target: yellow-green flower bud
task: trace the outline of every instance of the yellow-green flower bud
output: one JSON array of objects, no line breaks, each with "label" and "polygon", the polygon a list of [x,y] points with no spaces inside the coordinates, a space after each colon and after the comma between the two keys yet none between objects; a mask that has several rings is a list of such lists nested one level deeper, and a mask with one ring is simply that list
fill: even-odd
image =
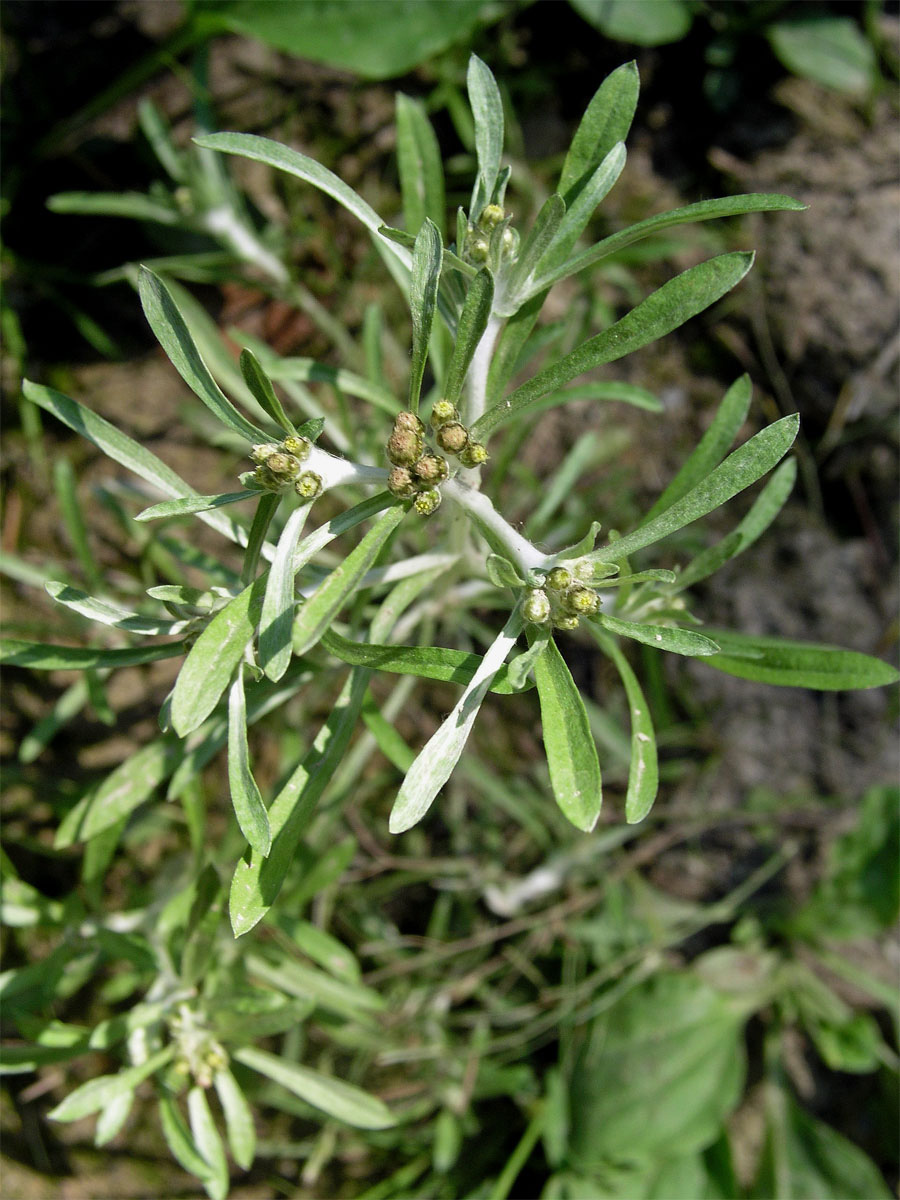
[{"label": "yellow-green flower bud", "polygon": [[565,567],[554,567],[547,575],[545,579],[545,585],[551,590],[559,592],[565,591],[571,586],[572,578],[570,573]]},{"label": "yellow-green flower bud", "polygon": [[404,466],[394,466],[390,472],[388,478],[388,490],[398,498],[407,499],[415,495],[418,489],[418,482],[410,469]]},{"label": "yellow-green flower bud", "polygon": [[418,416],[409,411],[402,411],[395,417],[394,426],[394,430],[408,430],[419,435],[423,434],[425,428],[424,424]]},{"label": "yellow-green flower bud", "polygon": [[543,624],[549,619],[551,611],[550,602],[545,592],[541,589],[529,589],[523,604],[523,615],[527,621],[538,624]]},{"label": "yellow-green flower bud", "polygon": [[465,447],[459,454],[459,459],[463,466],[473,468],[482,465],[488,461],[489,455],[486,448],[482,443],[469,441]]},{"label": "yellow-green flower bud", "polygon": [[449,476],[449,468],[446,460],[435,454],[425,454],[414,464],[413,471],[423,484],[432,485],[440,483]]},{"label": "yellow-green flower bud", "polygon": [[565,606],[572,615],[592,615],[598,611],[599,605],[599,597],[593,589],[577,585],[568,591],[565,597]]},{"label": "yellow-green flower bud", "polygon": [[388,458],[394,465],[412,466],[421,455],[424,445],[422,435],[410,429],[395,427],[387,443],[386,450]]},{"label": "yellow-green flower bud", "polygon": [[478,224],[484,230],[489,231],[496,227],[505,218],[505,213],[502,207],[497,204],[488,204],[482,211],[479,219]]},{"label": "yellow-green flower bud", "polygon": [[452,421],[442,426],[436,433],[436,439],[441,448],[447,452],[455,455],[460,453],[466,446],[468,441],[468,432],[463,424],[457,421]]},{"label": "yellow-green flower bud", "polygon": [[267,466],[261,465],[256,468],[254,473],[254,477],[259,486],[270,491],[279,491],[283,485],[283,482],[274,476]]},{"label": "yellow-green flower bud", "polygon": [[285,438],[282,443],[282,447],[284,451],[296,457],[301,461],[305,461],[309,456],[311,449],[311,441],[305,437],[292,435]]},{"label": "yellow-green flower bud", "polygon": [[589,559],[581,559],[572,564],[571,569],[572,573],[577,580],[588,585],[593,581],[594,575],[594,565]]},{"label": "yellow-green flower bud", "polygon": [[437,488],[433,488],[426,491],[420,492],[416,497],[414,503],[415,511],[422,516],[430,516],[437,510],[441,503],[441,493]]},{"label": "yellow-green flower bud", "polygon": [[502,252],[504,257],[509,258],[513,258],[517,257],[519,246],[519,237],[517,231],[508,227],[503,231],[502,238]]},{"label": "yellow-green flower bud", "polygon": [[563,631],[571,631],[577,628],[579,624],[579,618],[573,615],[569,616],[560,615],[554,618],[553,624],[556,629]]},{"label": "yellow-green flower bud", "polygon": [[266,462],[271,455],[278,453],[280,447],[275,443],[267,443],[263,444],[257,444],[252,447],[250,454],[250,458],[256,463],[261,464]]},{"label": "yellow-green flower bud", "polygon": [[474,237],[468,243],[466,248],[469,259],[473,262],[479,262],[483,263],[487,260],[489,252],[489,243],[487,239],[483,237]]},{"label": "yellow-green flower bud", "polygon": [[280,452],[269,455],[265,465],[272,474],[285,480],[292,480],[299,474],[301,463],[294,455]]},{"label": "yellow-green flower bud", "polygon": [[430,422],[433,428],[437,429],[450,422],[454,422],[458,421],[459,415],[457,408],[453,403],[445,399],[438,399],[433,405],[430,417]]},{"label": "yellow-green flower bud", "polygon": [[294,484],[294,490],[300,499],[311,500],[317,497],[321,492],[323,488],[323,481],[319,475],[311,471],[304,471],[297,479]]}]

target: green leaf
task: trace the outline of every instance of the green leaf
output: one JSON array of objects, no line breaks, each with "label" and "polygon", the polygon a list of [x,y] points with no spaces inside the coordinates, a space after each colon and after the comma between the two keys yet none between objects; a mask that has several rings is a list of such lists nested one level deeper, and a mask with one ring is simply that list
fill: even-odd
[{"label": "green leaf", "polygon": [[212,1170],[197,1148],[185,1121],[173,1097],[165,1091],[158,1099],[158,1111],[163,1134],[175,1160],[187,1171],[205,1183],[212,1178]]},{"label": "green leaf", "polygon": [[577,400],[608,401],[619,401],[647,411],[663,412],[663,406],[659,399],[646,388],[620,381],[603,381],[595,380],[566,389],[562,402],[566,403]]},{"label": "green leaf", "polygon": [[256,1135],[252,1111],[243,1093],[231,1072],[226,1068],[216,1072],[213,1082],[225,1116],[227,1136],[232,1155],[236,1163],[245,1170],[249,1170],[254,1160],[256,1147]]},{"label": "green leaf", "polygon": [[426,218],[430,218],[439,229],[443,229],[446,216],[445,188],[442,160],[439,144],[422,102],[399,92],[396,97],[396,121],[397,155],[406,230],[413,235],[417,234]]},{"label": "green leaf", "polygon": [[100,1112],[97,1122],[94,1143],[98,1147],[108,1144],[121,1130],[131,1110],[133,1101],[133,1093],[127,1092],[118,1096]]},{"label": "green leaf", "polygon": [[716,642],[705,636],[692,631],[673,627],[661,626],[623,620],[604,613],[599,613],[593,619],[611,632],[633,639],[657,649],[689,656],[708,656],[715,655],[719,648]]},{"label": "green leaf", "polygon": [[712,511],[755,482],[775,466],[787,452],[795,439],[799,426],[799,419],[795,413],[775,422],[750,439],[735,451],[689,492],[665,511],[630,534],[596,551],[589,557],[617,562],[638,550],[654,543]]},{"label": "green leaf", "polygon": [[[385,223],[364,199],[332,172],[314,160],[273,140],[256,135],[236,133],[215,133],[193,138],[194,142],[202,147],[259,161],[300,179],[332,197],[360,221],[376,238],[380,238],[379,227]],[[409,261],[406,252],[385,242],[405,264]]]},{"label": "green leaf", "polygon": [[269,679],[277,681],[282,678],[290,662],[292,650],[292,629],[295,605],[294,594],[294,561],[297,544],[309,511],[309,505],[303,505],[292,512],[281,533],[269,573],[261,612],[258,645],[258,662]]},{"label": "green leaf", "polygon": [[229,785],[232,803],[239,826],[251,847],[265,857],[271,848],[271,835],[267,813],[258,787],[251,770],[247,737],[246,708],[242,664],[238,668],[229,693],[228,718],[228,769]]},{"label": "green leaf", "polygon": [[488,66],[473,53],[469,59],[467,74],[467,91],[474,121],[476,154],[478,165],[478,177],[473,193],[471,207],[471,216],[474,221],[479,218],[483,207],[491,202],[499,171],[504,139],[504,117],[501,97],[494,77]]},{"label": "green leaf", "polygon": [[804,211],[807,206],[791,197],[776,193],[769,194],[755,193],[706,200],[648,218],[607,237],[550,272],[537,278],[532,291],[542,290],[571,275],[579,273],[604,258],[620,251],[630,245],[647,237],[679,225],[764,211]]},{"label": "green leaf", "polygon": [[166,736],[149,743],[130,756],[110,773],[97,788],[89,791],[65,816],[58,827],[54,841],[55,848],[62,849],[77,842],[84,842],[111,827],[148,800],[154,791],[172,771],[183,752],[178,743]]},{"label": "green leaf", "polygon": [[522,412],[536,400],[596,366],[613,361],[670,332],[718,300],[742,279],[752,265],[753,254],[736,253],[722,255],[690,268],[665,284],[610,327],[542,371],[514,391],[503,401],[489,409],[474,425],[471,431],[472,438],[482,440],[499,425]]},{"label": "green leaf", "polygon": [[687,0],[643,0],[636,6],[632,0],[569,0],[577,12],[607,38],[645,46],[656,46],[680,40],[687,34],[692,24],[693,12]]},{"label": "green leaf", "polygon": [[747,416],[751,397],[751,382],[749,376],[743,375],[727,390],[712,422],[694,450],[640,523],[645,524],[667,509],[710,474],[722,461],[736,437]]},{"label": "green leaf", "polygon": [[548,626],[535,630],[534,639],[528,649],[517,655],[511,660],[506,669],[509,685],[514,692],[526,690],[530,682],[529,678],[537,661],[546,651],[548,642],[551,638],[551,632]]},{"label": "green leaf", "polygon": [[709,630],[721,652],[706,659],[706,664],[733,676],[765,683],[806,688],[825,691],[863,689],[891,684],[900,680],[900,673],[891,665],[877,658],[858,652],[825,645],[797,642],[772,636],[749,635],[720,630]]},{"label": "green leaf", "polygon": [[229,905],[231,922],[236,938],[247,932],[263,918],[277,897],[285,877],[294,860],[298,844],[309,824],[316,804],[341,761],[357,721],[369,678],[368,671],[353,671],[334,704],[331,713],[313,743],[269,808],[268,815],[273,840],[268,858],[252,852],[238,863],[232,880]]},{"label": "green leaf", "polygon": [[634,824],[643,820],[654,804],[658,790],[658,762],[656,740],[650,710],[633,670],[614,639],[607,637],[595,630],[594,635],[601,649],[614,663],[624,686],[629,707],[631,722],[631,752],[625,810],[627,823]]},{"label": "green leaf", "polygon": [[195,1145],[210,1169],[209,1175],[201,1178],[205,1189],[212,1200],[225,1200],[229,1189],[229,1173],[223,1144],[210,1110],[205,1090],[196,1084],[188,1091],[187,1104],[191,1131]]},{"label": "green leaf", "polygon": [[805,1112],[782,1087],[770,1082],[766,1088],[767,1127],[765,1144],[756,1179],[749,1194],[758,1200],[778,1195],[779,1200],[863,1200],[889,1200],[892,1194],[876,1166],[868,1156],[834,1129]]},{"label": "green leaf", "polygon": [[744,518],[732,532],[715,545],[695,557],[677,577],[678,591],[682,590],[711,575],[725,563],[744,551],[758,539],[778,514],[792,491],[797,472],[797,459],[792,457],[779,464]]},{"label": "green leaf", "polygon": [[600,164],[618,143],[625,141],[635,113],[639,90],[639,79],[636,63],[629,62],[614,70],[600,85],[588,106],[576,131],[564,161],[557,189],[569,207]]},{"label": "green leaf", "polygon": [[201,725],[214,709],[231,681],[232,675],[255,631],[261,615],[268,575],[263,574],[215,614],[192,647],[181,669],[172,694],[171,719],[173,728],[182,738]]},{"label": "green leaf", "polygon": [[89,619],[110,626],[127,630],[131,632],[153,635],[168,634],[176,631],[177,627],[171,620],[161,621],[157,619],[144,617],[106,601],[89,596],[82,591],[62,582],[50,580],[45,585],[45,590],[54,600]]},{"label": "green leaf", "polygon": [[284,1087],[312,1106],[353,1127],[367,1129],[383,1129],[392,1127],[397,1123],[382,1101],[352,1085],[252,1047],[244,1047],[234,1052],[235,1059]]},{"label": "green leaf", "polygon": [[[405,646],[357,642],[346,639],[331,629],[323,633],[322,646],[336,657],[352,665],[365,667],[375,670],[468,685],[472,680],[482,660],[480,655],[448,648],[428,646]],[[508,681],[506,668],[501,666],[495,677],[490,690],[499,694],[511,694],[514,690]]]},{"label": "green leaf", "polygon": [[566,664],[552,638],[533,666],[540,703],[543,738],[555,800],[561,811],[571,823],[584,832],[591,832],[600,815],[602,799],[601,773],[596,749],[583,701]]},{"label": "green leaf", "polygon": [[612,148],[580,190],[570,201],[562,221],[552,242],[535,266],[534,276],[543,277],[564,262],[580,237],[598,206],[616,183],[625,165],[626,155],[624,144],[620,141]]},{"label": "green leaf", "polygon": [[124,192],[117,193],[83,192],[74,191],[55,194],[47,199],[47,208],[55,213],[93,215],[128,219],[138,221],[149,221],[168,226],[177,226],[183,223],[183,216],[169,199],[157,199],[142,193]]},{"label": "green leaf", "polygon": [[273,4],[268,0],[201,0],[194,8],[204,40],[225,29],[265,42],[293,56],[339,67],[372,79],[387,79],[407,74],[414,67],[467,37],[484,18],[483,0],[441,0],[440,4],[424,4],[419,0],[344,0],[335,5],[328,0],[297,0]]},{"label": "green leaf", "polygon": [[246,959],[247,969],[252,976],[301,999],[311,998],[316,1004],[352,1021],[364,1020],[367,1013],[384,1011],[386,1004],[381,994],[355,980],[349,983],[281,954],[271,960],[252,953]]},{"label": "green leaf", "polygon": [[146,267],[141,267],[139,282],[141,302],[148,321],[162,347],[185,382],[222,423],[240,436],[254,443],[266,440],[266,433],[246,420],[222,392],[212,377],[195,344],[185,321],[165,283]]},{"label": "green leaf", "polygon": [[488,577],[495,587],[502,588],[518,588],[524,586],[525,581],[519,574],[517,570],[510,560],[492,552],[487,557],[485,565]]},{"label": "green leaf", "polygon": [[259,499],[259,491],[242,490],[238,492],[190,497],[165,501],[149,507],[135,515],[134,520],[142,522],[166,518],[183,516],[211,510],[248,499]]},{"label": "green leaf", "polygon": [[[345,369],[321,363],[309,358],[295,357],[282,358],[273,354],[263,360],[270,378],[276,382],[325,383],[348,395],[363,399],[393,416],[399,411],[400,405],[393,392]],[[318,436],[307,433],[302,426],[297,432],[311,437]],[[241,335],[235,332],[235,340],[240,340]]]},{"label": "green leaf", "polygon": [[244,348],[241,353],[239,363],[242,376],[250,391],[263,409],[288,435],[295,435],[296,429],[285,413],[280,400],[274,391],[271,382],[250,348]]},{"label": "green leaf", "polygon": [[697,1151],[716,1139],[723,1121],[740,1099],[744,1074],[743,1013],[733,1004],[693,974],[666,971],[630,989],[595,1021],[586,1044],[572,1074],[570,1089],[571,1135],[569,1145],[570,1160],[575,1168],[592,1170],[604,1162],[623,1160],[640,1165]]},{"label": "green leaf", "polygon": [[552,193],[542,206],[529,233],[522,243],[518,255],[507,279],[500,315],[507,316],[515,312],[526,297],[528,286],[536,271],[538,265],[552,244],[566,213],[566,206],[560,194]]},{"label": "green leaf", "polygon": [[851,17],[829,16],[818,12],[768,24],[765,32],[777,57],[788,70],[822,85],[852,95],[862,96],[869,92],[879,80],[874,46]]},{"label": "green leaf", "polygon": [[491,315],[494,292],[493,276],[488,268],[481,268],[470,282],[457,325],[456,337],[446,373],[442,396],[455,404],[459,400],[467,372],[479,343],[486,329]]},{"label": "green leaf", "polygon": [[182,655],[185,651],[181,643],[113,650],[91,647],[75,647],[36,643],[13,639],[3,639],[0,643],[0,662],[7,666],[19,666],[43,670],[82,670],[93,667],[105,667],[113,669]]},{"label": "green leaf", "polygon": [[412,412],[418,413],[419,400],[433,322],[441,273],[443,246],[441,234],[430,218],[426,218],[417,235],[414,246],[410,294],[410,307],[413,331],[408,406]]},{"label": "green leaf", "polygon": [[66,1122],[77,1120],[105,1108],[123,1095],[132,1093],[138,1085],[163,1067],[175,1056],[174,1046],[170,1045],[157,1052],[140,1065],[124,1068],[116,1074],[103,1076],[90,1080],[78,1087],[48,1114],[51,1119]]},{"label": "green leaf", "polygon": [[[142,445],[90,410],[62,393],[26,380],[23,384],[23,394],[31,401],[55,416],[70,428],[91,442],[107,456],[173,498],[197,497],[198,493],[165,464]],[[222,513],[201,513],[201,520],[239,544],[246,544],[246,533],[232,520]]]},{"label": "green leaf", "polygon": [[462,753],[484,698],[493,680],[515,643],[522,626],[521,618],[516,610],[488,650],[454,708],[425,746],[405,777],[391,812],[389,824],[390,833],[402,833],[418,823],[424,816],[455,767]]},{"label": "green leaf", "polygon": [[324,581],[300,609],[294,623],[293,638],[295,655],[303,655],[317,643],[350,596],[358,586],[362,577],[371,566],[405,515],[403,506],[395,504],[384,513],[346,558]]}]

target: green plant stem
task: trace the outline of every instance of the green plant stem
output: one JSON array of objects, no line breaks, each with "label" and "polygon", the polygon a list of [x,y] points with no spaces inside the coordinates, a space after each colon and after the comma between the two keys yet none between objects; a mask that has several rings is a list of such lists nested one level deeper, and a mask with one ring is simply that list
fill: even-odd
[{"label": "green plant stem", "polygon": [[257,507],[250,530],[241,573],[241,581],[245,586],[252,582],[255,575],[261,551],[269,525],[280,501],[280,495],[270,493],[262,496]]},{"label": "green plant stem", "polygon": [[544,1115],[542,1107],[535,1113],[489,1194],[489,1200],[506,1200],[516,1180],[527,1162],[543,1128]]}]

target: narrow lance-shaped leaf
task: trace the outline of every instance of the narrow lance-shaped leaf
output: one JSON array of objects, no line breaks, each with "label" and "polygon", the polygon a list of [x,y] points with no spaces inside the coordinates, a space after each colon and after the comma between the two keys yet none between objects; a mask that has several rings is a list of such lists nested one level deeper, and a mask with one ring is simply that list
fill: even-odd
[{"label": "narrow lance-shaped leaf", "polygon": [[201,513],[236,503],[248,499],[259,498],[259,491],[243,490],[238,492],[210,495],[201,495],[164,501],[144,509],[135,515],[134,520],[144,522]]},{"label": "narrow lance-shaped leaf", "polygon": [[535,277],[543,277],[566,259],[586,227],[597,207],[616,183],[625,165],[626,155],[624,144],[620,141],[609,152],[588,179],[576,198],[571,200],[564,217],[551,244],[539,261],[534,271]]},{"label": "narrow lance-shaped leaf", "polygon": [[253,852],[238,863],[232,880],[229,905],[231,924],[236,937],[248,932],[262,919],[277,897],[295,855],[298,844],[310,821],[316,804],[341,761],[357,721],[370,675],[366,670],[353,671],[333,705],[331,713],[307,753],[270,806],[269,819],[273,840],[268,858]]},{"label": "narrow lance-shaped leaf", "polygon": [[614,324],[535,376],[491,408],[476,422],[471,431],[473,438],[482,440],[499,425],[518,415],[536,400],[596,366],[618,359],[675,329],[722,297],[750,270],[754,255],[746,253],[733,253],[716,257],[687,270],[665,284]]},{"label": "narrow lance-shaped leaf", "polygon": [[228,720],[228,776],[232,803],[239,826],[251,847],[265,857],[271,848],[271,834],[267,813],[250,767],[247,731],[246,705],[243,680],[243,663],[238,668],[229,693]]},{"label": "narrow lance-shaped leaf", "polygon": [[[163,462],[142,445],[78,402],[55,390],[26,380],[23,384],[23,393],[28,399],[56,417],[74,431],[87,439],[111,459],[170,496],[198,498],[198,493]],[[201,520],[238,544],[246,543],[246,533],[232,520],[223,514],[211,512],[201,514]]]},{"label": "narrow lance-shaped leaf", "polygon": [[290,436],[296,433],[295,427],[287,416],[279,399],[274,390],[270,381],[250,348],[244,348],[241,353],[239,363],[242,376],[251,393],[267,414]]},{"label": "narrow lance-shaped leaf", "polygon": [[267,676],[274,681],[281,679],[288,667],[292,651],[292,629],[294,613],[294,560],[297,544],[309,511],[309,505],[302,505],[292,512],[281,533],[269,573],[261,615],[258,645],[259,664]]},{"label": "narrow lance-shaped leaf", "polygon": [[608,237],[551,271],[536,278],[532,286],[532,292],[543,290],[569,276],[579,273],[602,259],[636,242],[674,226],[762,211],[803,211],[807,206],[788,196],[780,194],[747,194],[707,200],[649,218]]},{"label": "narrow lance-shaped leaf", "polygon": [[456,338],[448,366],[443,391],[444,398],[455,404],[459,400],[470,364],[480,341],[486,330],[491,314],[494,292],[494,283],[492,274],[488,268],[482,268],[470,282],[458,322]]},{"label": "narrow lance-shaped leaf", "polygon": [[645,524],[667,509],[710,473],[724,458],[747,417],[751,396],[751,384],[749,376],[743,375],[727,390],[709,427],[694,450],[640,523]]},{"label": "narrow lance-shaped leaf", "polygon": [[240,436],[254,443],[265,440],[265,433],[242,416],[217,385],[200,355],[184,319],[167,287],[159,277],[144,267],[140,271],[139,288],[142,305],[149,324],[164,350],[185,382],[221,422]]},{"label": "narrow lance-shaped leaf", "polygon": [[794,456],[779,464],[744,518],[733,531],[718,543],[697,555],[677,578],[677,590],[682,590],[709,576],[731,559],[741,553],[754,543],[769,526],[780,511],[792,491],[797,472],[797,461]]},{"label": "narrow lance-shaped leaf", "polygon": [[58,581],[50,581],[44,586],[47,593],[59,603],[87,618],[105,625],[123,629],[130,632],[151,635],[165,635],[177,630],[177,623],[170,620],[161,621],[154,618],[145,617],[103,600],[92,597],[80,590]]},{"label": "narrow lance-shaped leaf", "polygon": [[229,1187],[229,1173],[223,1144],[210,1110],[205,1090],[196,1084],[188,1091],[187,1102],[191,1132],[197,1148],[210,1167],[210,1175],[202,1177],[203,1186],[212,1200],[225,1200]]},{"label": "narrow lance-shaped leaf", "polygon": [[636,108],[639,91],[639,78],[636,64],[632,61],[617,68],[601,83],[589,104],[575,133],[564,161],[557,189],[569,208],[596,168],[617,143],[624,142],[630,128]]},{"label": "narrow lance-shaped leaf", "polygon": [[[429,646],[401,646],[351,641],[328,629],[322,636],[322,646],[343,661],[356,666],[363,666],[379,671],[419,677],[466,685],[471,682],[482,660],[480,655],[448,648]],[[501,666],[489,690],[499,694],[511,694],[515,689],[511,686],[506,668]]]},{"label": "narrow lance-shaped leaf", "polygon": [[658,762],[656,740],[650,710],[634,672],[615,640],[594,629],[593,634],[602,650],[614,663],[624,686],[629,707],[631,722],[631,752],[625,810],[627,823],[632,824],[642,821],[653,807],[658,790]]},{"label": "narrow lance-shaped leaf", "polygon": [[249,1170],[255,1157],[256,1137],[253,1114],[247,1101],[232,1073],[226,1068],[215,1072],[214,1085],[225,1116],[228,1143],[236,1163],[245,1170]]},{"label": "narrow lance-shaped leaf", "polygon": [[[237,155],[261,162],[299,178],[335,199],[378,238],[379,227],[385,223],[369,204],[335,174],[314,160],[273,140],[256,135],[236,133],[215,133],[193,138],[194,142],[201,147]],[[397,247],[390,248],[406,266],[409,262],[408,252]]]},{"label": "narrow lance-shaped leaf", "polygon": [[242,1047],[233,1053],[236,1060],[286,1088],[309,1104],[354,1127],[369,1129],[382,1129],[391,1127],[397,1123],[383,1102],[350,1084],[286,1060],[254,1047]]},{"label": "narrow lance-shaped leaf", "polygon": [[706,659],[706,664],[740,678],[776,685],[800,687],[824,691],[862,689],[890,684],[898,681],[900,674],[893,666],[873,656],[832,646],[798,642],[769,636],[741,634],[722,630],[710,630],[721,652]]},{"label": "narrow lance-shaped leaf", "polygon": [[427,217],[415,240],[410,291],[410,305],[413,329],[408,408],[413,412],[417,413],[440,281],[443,250],[441,234],[433,222]]},{"label": "narrow lance-shaped leaf", "polygon": [[445,220],[445,192],[442,159],[437,139],[422,103],[399,92],[396,99],[397,156],[406,229],[410,234],[417,234],[427,216],[441,229]]},{"label": "narrow lance-shaped leaf", "polygon": [[174,1056],[174,1046],[170,1045],[152,1055],[142,1064],[123,1069],[116,1074],[103,1076],[90,1080],[73,1091],[49,1113],[50,1119],[66,1122],[80,1119],[104,1108],[123,1094],[133,1092],[138,1085],[168,1063]]},{"label": "narrow lance-shaped leaf", "polygon": [[542,206],[531,229],[521,245],[518,256],[510,272],[500,315],[511,315],[519,306],[519,298],[523,297],[528,283],[542,258],[550,247],[566,213],[565,203],[559,195],[555,193],[549,196]]},{"label": "narrow lance-shaped leaf", "polygon": [[599,816],[602,802],[602,787],[600,766],[583,701],[566,664],[552,637],[533,667],[540,703],[543,738],[554,796],[563,815],[580,830],[587,832],[593,829]]},{"label": "narrow lance-shaped leaf", "polygon": [[150,646],[111,650],[97,647],[76,647],[28,642],[14,639],[4,639],[0,644],[0,662],[8,666],[19,666],[45,670],[83,670],[93,667],[104,667],[112,669],[183,655],[185,649],[180,642],[156,646]]},{"label": "narrow lance-shaped leaf", "polygon": [[504,136],[504,121],[502,101],[494,76],[487,65],[473,53],[469,60],[467,75],[468,96],[474,120],[478,178],[473,193],[471,209],[472,218],[477,220],[483,207],[491,201],[500,167]]},{"label": "narrow lance-shaped leaf", "polygon": [[664,512],[632,533],[594,552],[590,557],[607,561],[617,561],[687,525],[717,508],[760,478],[775,466],[787,452],[795,439],[799,426],[799,416],[791,414],[775,422],[750,439],[730,455],[701,482]]},{"label": "narrow lance-shaped leaf", "polygon": [[402,833],[418,823],[426,813],[458,762],[467,741],[484,698],[493,680],[515,643],[522,626],[521,616],[516,610],[488,650],[475,674],[451,712],[420,753],[404,780],[390,816],[389,828],[392,833]]},{"label": "narrow lance-shaped leaf", "polygon": [[200,1153],[174,1098],[167,1092],[163,1092],[158,1099],[158,1111],[162,1130],[167,1144],[177,1162],[188,1172],[205,1183],[213,1177],[212,1169]]},{"label": "narrow lance-shaped leaf", "polygon": [[406,511],[399,505],[395,505],[384,513],[347,557],[326,579],[301,608],[294,625],[294,652],[301,656],[316,644],[376,558],[404,516]]},{"label": "narrow lance-shaped leaf", "polygon": [[174,730],[182,737],[201,725],[213,710],[230,682],[233,673],[254,633],[261,614],[267,580],[265,573],[247,587],[212,618],[191,649],[179,674],[172,696],[171,719]]},{"label": "narrow lance-shaped leaf", "polygon": [[661,626],[623,620],[608,614],[599,613],[593,619],[611,632],[639,641],[656,649],[688,656],[707,656],[715,654],[719,648],[716,642],[705,636],[692,631],[673,627]]}]

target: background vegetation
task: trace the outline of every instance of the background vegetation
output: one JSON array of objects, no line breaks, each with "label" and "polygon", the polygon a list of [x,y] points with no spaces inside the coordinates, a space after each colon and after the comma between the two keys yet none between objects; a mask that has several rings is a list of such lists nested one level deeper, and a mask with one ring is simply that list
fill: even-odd
[{"label": "background vegetation", "polygon": [[[709,622],[836,643],[888,657],[896,653],[896,203],[895,10],[869,5],[807,4],[407,4],[318,4],[306,22],[272,18],[287,7],[237,3],[5,4],[3,621],[10,636],[79,642],[87,626],[55,609],[41,587],[47,561],[80,584],[152,570],[166,547],[120,523],[111,465],[19,399],[21,373],[81,397],[208,492],[223,491],[222,464],[142,321],[132,265],[165,257],[221,330],[234,326],[281,352],[360,369],[372,359],[373,302],[381,305],[379,352],[387,380],[403,379],[409,318],[362,233],[323,196],[247,164],[229,163],[272,261],[290,266],[288,278],[212,238],[159,154],[163,126],[183,149],[199,126],[265,133],[299,147],[347,179],[387,216],[403,204],[393,162],[395,91],[427,105],[448,166],[448,215],[471,178],[472,138],[462,99],[470,50],[490,64],[522,121],[509,134],[520,186],[512,205],[533,216],[579,116],[603,75],[636,54],[643,88],[624,179],[596,219],[598,231],[725,191],[782,190],[810,204],[811,210],[665,236],[666,265],[626,251],[560,298],[557,318],[572,341],[710,250],[758,247],[755,276],[713,311],[604,374],[654,391],[664,414],[598,405],[547,415],[526,451],[506,450],[506,504],[536,537],[550,516],[579,532],[599,505],[623,526],[670,480],[728,384],[744,370],[754,378],[758,420],[801,412],[800,487],[778,526],[702,595]],[[454,689],[436,684],[396,721],[402,741],[388,742],[375,719],[342,768],[303,849],[301,866],[254,952],[256,978],[272,978],[309,1018],[278,1045],[280,1054],[357,1081],[403,1117],[397,1129],[364,1132],[321,1120],[276,1086],[253,1093],[261,1155],[249,1174],[234,1168],[234,1196],[535,1197],[879,1197],[897,1185],[897,878],[896,695],[886,691],[821,696],[748,684],[677,664],[663,681],[638,657],[662,746],[663,795],[647,826],[621,824],[629,719],[603,663],[573,641],[566,656],[585,693],[609,791],[603,825],[589,840],[567,827],[547,800],[531,696],[490,708],[437,815],[398,841],[385,830],[399,766],[453,704]],[[73,696],[72,676],[7,669],[4,714],[7,969],[6,1004],[89,1028],[128,1012],[150,969],[123,935],[52,971],[53,953],[93,915],[157,908],[193,834],[181,808],[158,799],[138,809],[109,861],[53,840],[62,817],[112,765],[134,755],[150,736],[173,673],[166,662],[93,677]],[[58,1126],[45,1115],[76,1084],[112,1068],[104,1047],[69,1063],[62,1054],[6,1078],[4,1196],[172,1196],[194,1194],[140,1103],[101,1149],[91,1120]],[[272,785],[327,710],[253,730],[262,783]],[[187,813],[202,811],[224,855],[230,838],[223,766],[213,763],[192,782]],[[587,432],[593,468],[585,484],[535,508],[545,483]],[[129,220],[82,212],[86,192],[146,195]],[[647,12],[640,29],[615,24],[636,7]],[[347,397],[321,389],[337,414]]]}]

